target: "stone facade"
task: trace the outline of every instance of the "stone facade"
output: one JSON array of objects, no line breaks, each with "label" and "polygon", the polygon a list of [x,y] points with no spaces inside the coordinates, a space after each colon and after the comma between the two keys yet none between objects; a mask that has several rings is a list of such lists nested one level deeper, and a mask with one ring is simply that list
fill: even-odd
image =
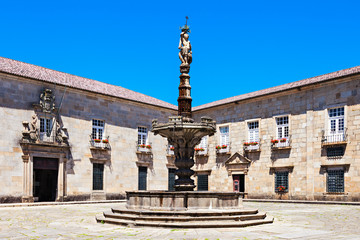
[{"label": "stone facade", "polygon": [[[359,181],[360,171],[360,149],[359,145],[360,133],[358,126],[360,122],[360,97],[359,92],[360,76],[356,75],[320,84],[316,84],[278,93],[200,110],[194,112],[195,118],[206,115],[217,121],[218,133],[208,139],[208,154],[198,158],[195,170],[200,171],[211,170],[209,177],[209,191],[233,191],[233,174],[245,174],[245,191],[249,198],[271,198],[294,199],[360,201]],[[327,146],[323,141],[323,132],[329,129],[328,110],[335,107],[344,107],[345,128],[347,137],[345,142],[331,144]],[[280,116],[288,116],[289,122],[289,133],[291,140],[289,147],[276,149],[271,146],[271,139],[275,138],[277,133],[276,118]],[[328,193],[326,189],[327,181],[327,169],[344,169],[344,193]],[[255,120],[259,122],[260,151],[245,151],[243,143],[248,141],[248,123]],[[230,154],[217,154],[214,147],[220,144],[219,130],[220,126],[229,126],[230,148]],[[275,192],[275,181],[274,172],[283,170],[288,171],[288,191],[281,194]],[[328,157],[326,153],[328,147],[343,146],[345,150],[343,156],[335,157]],[[228,171],[229,165],[228,161],[230,157],[239,159],[238,170]],[[248,165],[242,157],[250,160]]]},{"label": "stone facade", "polygon": [[[166,121],[169,115],[175,115],[177,111],[126,100],[74,89],[67,87],[59,114],[60,121],[67,130],[69,148],[43,144],[20,144],[23,129],[22,122],[26,121],[30,122],[35,111],[32,103],[39,103],[39,96],[44,89],[52,89],[56,97],[55,104],[58,108],[65,89],[64,87],[29,79],[5,74],[0,74],[0,115],[3,116],[0,120],[3,130],[0,140],[0,179],[3,184],[0,196],[0,202],[9,202],[28,201],[32,201],[34,184],[33,179],[33,157],[49,157],[59,159],[57,194],[57,200],[85,200],[103,198],[119,198],[124,197],[125,191],[138,189],[138,166],[148,166],[147,183],[148,189],[167,189],[166,149],[167,145],[166,140],[159,136],[155,136],[150,132],[152,119]],[[104,136],[108,136],[110,149],[92,148],[89,141],[92,130],[92,119],[99,119],[105,121]],[[148,142],[152,144],[152,154],[137,152],[138,126],[146,127],[149,131]],[[93,169],[91,164],[95,163],[104,163],[104,186],[103,191],[92,191]]]},{"label": "stone facade", "polygon": [[[150,132],[152,120],[157,118],[159,122],[167,122],[169,116],[178,115],[175,108],[113,96],[90,90],[61,85],[32,78],[1,72],[0,77],[0,123],[4,132],[0,136],[0,180],[3,184],[0,193],[0,202],[38,201],[34,197],[34,190],[37,186],[34,165],[38,158],[51,158],[57,160],[56,173],[56,201],[114,199],[123,198],[126,191],[138,190],[139,169],[147,166],[146,190],[168,190],[168,168],[174,168],[174,158],[167,148],[167,140],[159,136],[155,136]],[[240,188],[248,198],[266,198],[360,201],[360,144],[360,131],[358,127],[360,123],[360,73],[338,77],[281,91],[248,97],[240,100],[224,102],[196,107],[192,117],[199,122],[202,116],[209,116],[217,122],[217,133],[207,139],[206,154],[196,156],[194,181],[196,185],[199,175],[208,175],[208,190],[219,192],[234,191],[235,176],[241,175],[245,178],[238,180],[244,184]],[[39,118],[46,116],[59,123],[66,137],[66,144],[37,142],[27,143],[22,142],[26,125],[31,123],[34,113]],[[329,144],[324,140],[331,124],[329,120],[329,110],[334,108],[343,108],[346,140]],[[270,141],[277,138],[277,131],[276,119],[282,116],[288,116],[289,143],[284,147],[276,148]],[[103,135],[110,141],[105,147],[99,147],[91,141],[92,119],[101,120],[105,123]],[[344,171],[344,190],[336,193],[327,191],[328,174],[331,169]],[[51,89],[55,99],[55,108],[53,114],[42,112],[36,107],[40,100],[40,95],[46,89]],[[244,143],[249,141],[249,122],[258,121],[260,145],[251,151],[245,151]],[[94,164],[103,164],[103,190],[93,190]],[[152,146],[151,150],[138,149],[138,127],[145,127],[148,131],[148,143]],[[288,189],[284,192],[276,192],[275,175],[284,171],[288,173]],[[216,146],[221,144],[220,137],[220,127],[229,126],[229,147],[217,153]],[[345,150],[340,156],[329,157],[327,149],[341,147]],[[57,113],[63,94],[64,96],[59,113]],[[35,124],[40,128],[40,120]]]}]

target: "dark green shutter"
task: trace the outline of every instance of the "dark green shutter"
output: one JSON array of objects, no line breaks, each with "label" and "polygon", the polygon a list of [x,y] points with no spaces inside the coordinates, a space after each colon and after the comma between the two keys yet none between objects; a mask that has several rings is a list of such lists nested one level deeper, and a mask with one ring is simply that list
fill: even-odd
[{"label": "dark green shutter", "polygon": [[198,184],[197,188],[198,190],[199,191],[208,191],[208,175],[198,175],[197,177],[198,181],[197,185]]},{"label": "dark green shutter", "polygon": [[103,190],[103,180],[104,164],[94,163],[93,164],[93,190]]},{"label": "dark green shutter", "polygon": [[175,169],[171,168],[169,168],[168,171],[169,172],[168,175],[168,190],[170,191],[174,191],[175,189],[174,190],[175,178]]},{"label": "dark green shutter", "polygon": [[147,167],[139,167],[138,184],[138,190],[147,190]]}]

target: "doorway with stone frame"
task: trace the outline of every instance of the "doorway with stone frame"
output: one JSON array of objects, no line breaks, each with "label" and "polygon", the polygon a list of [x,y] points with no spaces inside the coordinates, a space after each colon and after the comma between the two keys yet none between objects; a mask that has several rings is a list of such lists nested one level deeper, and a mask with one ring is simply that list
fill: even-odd
[{"label": "doorway with stone frame", "polygon": [[233,191],[236,192],[245,192],[245,174],[234,174],[232,175],[233,179]]},{"label": "doorway with stone frame", "polygon": [[58,165],[59,159],[55,158],[33,157],[33,192],[34,202],[55,201],[57,196],[57,191],[58,169]]}]

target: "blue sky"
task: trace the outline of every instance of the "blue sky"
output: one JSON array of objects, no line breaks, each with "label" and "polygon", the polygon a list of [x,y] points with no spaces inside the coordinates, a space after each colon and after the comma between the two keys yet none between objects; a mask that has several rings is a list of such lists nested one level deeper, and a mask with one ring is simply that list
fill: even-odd
[{"label": "blue sky", "polygon": [[178,58],[179,27],[185,23],[185,16],[189,16],[189,24],[191,28],[190,40],[193,48],[193,61],[190,72],[193,102],[194,106],[229,97],[360,65],[360,48],[359,13],[360,1],[239,1],[82,1],[23,1],[2,1],[0,18],[1,22],[0,55],[1,56],[121,86],[177,105],[180,60]]}]

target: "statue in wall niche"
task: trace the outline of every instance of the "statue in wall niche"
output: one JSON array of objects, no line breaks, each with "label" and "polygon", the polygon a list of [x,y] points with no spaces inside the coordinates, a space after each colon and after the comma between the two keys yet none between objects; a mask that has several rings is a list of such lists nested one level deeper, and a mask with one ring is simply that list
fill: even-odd
[{"label": "statue in wall niche", "polygon": [[189,40],[189,35],[190,29],[188,25],[187,27],[187,21],[188,17],[186,17],[186,24],[181,29],[179,46],[178,48],[180,49],[179,56],[180,59],[182,63],[181,65],[190,65],[192,61],[192,57],[191,44]]},{"label": "statue in wall niche", "polygon": [[41,107],[43,112],[51,113],[51,112],[55,110],[55,95],[54,97],[51,89],[45,89],[40,95],[40,107]]},{"label": "statue in wall niche", "polygon": [[34,141],[36,141],[38,138],[37,123],[38,119],[36,114],[35,113],[32,117],[32,120],[30,124],[30,139]]},{"label": "statue in wall niche", "polygon": [[66,141],[67,139],[67,137],[63,130],[62,126],[57,122],[56,123],[56,140],[57,142],[62,143]]}]

